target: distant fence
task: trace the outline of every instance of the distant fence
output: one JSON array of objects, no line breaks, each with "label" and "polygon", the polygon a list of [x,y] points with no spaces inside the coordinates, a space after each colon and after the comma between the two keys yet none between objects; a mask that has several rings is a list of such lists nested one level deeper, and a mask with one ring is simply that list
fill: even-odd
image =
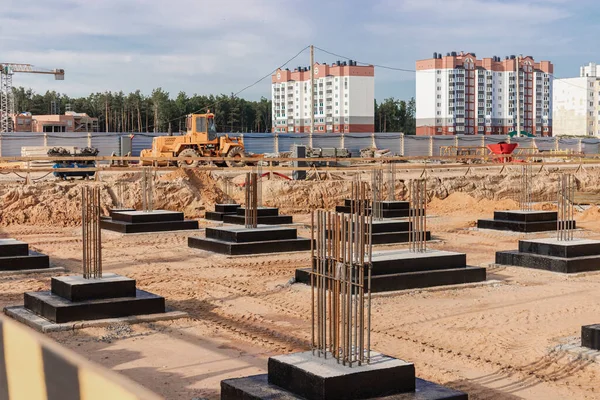
[{"label": "distant fence", "polygon": [[[284,133],[234,133],[229,135],[233,137],[243,137],[247,151],[255,153],[276,153],[289,151],[294,144],[325,148],[338,147],[347,148],[355,158],[362,148],[373,147],[380,149],[389,149],[393,155],[410,156],[438,156],[442,148],[451,146],[460,147],[481,147],[503,141],[515,143],[527,148],[536,147],[542,151],[568,151],[589,154],[600,154],[600,138],[540,137],[531,138],[527,137],[512,138],[502,135],[417,136],[394,133],[336,133],[320,134]],[[141,149],[150,148],[154,136],[168,135],[165,133],[134,133],[132,139],[128,133],[1,133],[0,138],[0,156],[5,157],[20,156],[22,146],[58,146],[95,147],[99,149],[101,156],[121,155],[121,141],[130,141],[133,156],[139,156]]]},{"label": "distant fence", "polygon": [[24,326],[0,316],[0,399],[14,400],[25,399],[37,400],[46,399],[117,399],[140,400],[159,400],[160,397],[114,372],[96,365],[62,346]]}]

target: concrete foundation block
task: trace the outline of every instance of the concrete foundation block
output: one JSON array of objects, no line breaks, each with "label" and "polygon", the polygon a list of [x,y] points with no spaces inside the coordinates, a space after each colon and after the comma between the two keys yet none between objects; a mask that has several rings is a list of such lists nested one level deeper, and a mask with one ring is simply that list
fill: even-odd
[{"label": "concrete foundation block", "polygon": [[0,239],[0,257],[25,256],[27,256],[29,251],[29,247],[27,243],[23,242],[13,239]]},{"label": "concrete foundation block", "polygon": [[182,221],[184,220],[184,216],[183,212],[160,210],[154,210],[149,212],[141,211],[127,211],[113,212],[112,217],[113,221],[120,221],[130,223],[138,223],[161,222],[171,222]]},{"label": "concrete foundation block", "polygon": [[51,278],[51,293],[73,302],[100,299],[127,297],[136,297],[136,280],[112,273],[104,273],[102,278],[86,279],[79,275],[55,277]]},{"label": "concrete foundation block", "polygon": [[[527,233],[550,231],[557,230],[557,211],[528,211],[511,210],[507,211],[494,211],[494,219],[479,219],[476,226],[481,229],[488,229]],[[572,229],[576,228],[576,221],[567,221],[568,226]]]},{"label": "concrete foundation block", "polygon": [[252,242],[243,242],[239,243],[207,238],[193,237],[188,237],[188,247],[196,248],[202,250],[228,255],[244,255],[289,252],[304,251],[310,250],[311,246],[311,240],[303,238],[276,240]]},{"label": "concrete foundation block", "polygon": [[[273,216],[258,216],[257,221],[259,225],[270,225],[293,224],[293,217],[285,215],[275,215]],[[245,225],[245,216],[241,215],[226,215],[222,218],[224,223],[241,225]]]},{"label": "concrete foundation block", "polygon": [[29,270],[48,269],[50,265],[48,256],[31,250],[25,255],[2,257],[0,257],[0,271],[10,271]]},{"label": "concrete foundation block", "polygon": [[[268,374],[264,374],[241,378],[222,380],[221,385],[221,400],[307,400],[307,398],[295,394],[269,382],[268,378]],[[468,396],[466,393],[454,390],[419,378],[415,378],[415,387],[414,391],[407,392],[378,397],[371,397],[371,399],[392,400],[467,400]]]},{"label": "concrete foundation block", "polygon": [[525,253],[565,258],[570,258],[590,256],[596,256],[600,255],[600,240],[577,239],[566,241],[559,240],[555,238],[545,238],[541,239],[519,240],[519,251]]},{"label": "concrete foundation block", "polygon": [[172,221],[137,223],[130,223],[122,221],[118,221],[109,219],[104,219],[100,221],[100,228],[125,234],[136,233],[146,233],[171,231],[188,230],[195,230],[199,228],[198,221],[192,220]]},{"label": "concrete foundation block", "polygon": [[[258,207],[257,209],[257,213],[258,217],[277,216],[279,215],[279,209],[274,207]],[[245,207],[239,207],[237,210],[237,215],[242,216],[246,215],[245,214]]]},{"label": "concrete foundation block", "polygon": [[240,205],[238,204],[215,204],[215,211],[221,213],[237,213],[237,211],[240,207]]},{"label": "concrete foundation block", "polygon": [[24,294],[24,302],[25,308],[44,318],[57,323],[123,317],[129,316],[161,313],[165,313],[165,298],[137,289],[135,297],[127,297],[78,301],[73,302],[56,295],[49,291],[37,292],[29,292]]},{"label": "concrete foundation block", "polygon": [[295,239],[297,238],[297,229],[293,228],[266,226],[259,226],[256,228],[218,227],[219,228],[206,228],[205,234],[206,238],[237,243],[242,243],[268,241]]},{"label": "concrete foundation block", "polygon": [[415,369],[413,364],[377,353],[371,352],[371,364],[355,365],[351,367],[340,364],[331,355],[327,358],[317,357],[309,352],[288,354],[269,358],[268,365],[268,382],[307,399],[345,399],[370,398],[406,392],[412,392],[415,388]]},{"label": "concrete foundation block", "polygon": [[[496,264],[522,267],[545,270],[553,272],[568,273],[576,273],[600,270],[600,255],[573,257],[559,257],[546,255],[542,255],[517,251],[502,251],[496,253]],[[570,250],[563,250],[567,252]]]},{"label": "concrete foundation block", "polygon": [[600,324],[596,324],[592,325],[582,326],[581,333],[581,346],[589,348],[595,350],[600,350]]}]

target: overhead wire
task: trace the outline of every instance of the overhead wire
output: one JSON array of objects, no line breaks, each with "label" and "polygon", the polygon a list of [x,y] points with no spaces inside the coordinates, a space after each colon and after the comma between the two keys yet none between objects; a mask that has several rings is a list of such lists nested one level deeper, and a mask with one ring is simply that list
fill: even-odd
[{"label": "overhead wire", "polygon": [[[427,70],[417,71],[416,69],[412,69],[395,67],[373,63],[370,63],[356,60],[356,59],[342,55],[314,46],[314,48],[327,54],[340,58],[347,59],[351,59],[359,64],[366,65],[371,65],[378,68],[403,72],[408,72],[412,73],[421,72],[434,72],[434,70]],[[555,80],[560,80],[573,79],[571,78],[559,78],[551,73],[547,73]],[[564,82],[572,86],[587,90],[590,89],[568,82]]]},{"label": "overhead wire", "polygon": [[[299,51],[292,57],[276,68],[267,74],[257,80],[253,83],[246,86],[240,90],[232,94],[231,98],[236,98],[240,94],[245,91],[253,87],[261,82],[266,79],[270,77],[279,69],[283,68],[292,61],[301,55],[305,51],[310,48],[309,44]],[[215,102],[190,113],[187,113],[166,121],[166,123],[170,123],[184,118],[189,114],[193,114],[212,108],[218,104],[218,101]],[[147,126],[147,130],[155,127],[156,125]]]}]

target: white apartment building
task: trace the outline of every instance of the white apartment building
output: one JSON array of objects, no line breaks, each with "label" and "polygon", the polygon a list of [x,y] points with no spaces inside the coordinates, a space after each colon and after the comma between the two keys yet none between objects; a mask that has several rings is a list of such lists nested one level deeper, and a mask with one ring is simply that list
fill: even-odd
[{"label": "white apartment building", "polygon": [[[315,133],[356,132],[374,132],[374,66],[359,66],[351,60],[348,62],[337,62],[331,65],[315,63],[314,67],[315,83],[314,94],[315,98],[314,107],[314,119]],[[311,94],[311,77],[310,68],[300,67],[292,71],[288,69],[279,69],[272,76],[272,110],[273,132],[310,132],[311,123],[310,108]]]},{"label": "white apartment building", "polygon": [[580,67],[580,77],[554,80],[553,94],[554,134],[558,136],[600,136],[600,67],[594,63],[590,63],[589,65]]},{"label": "white apartment building", "polygon": [[521,129],[533,133],[538,136],[552,136],[552,80],[553,66],[549,61],[535,62],[530,56],[518,58],[514,56],[504,58],[496,57],[478,59],[474,53],[452,52],[444,56],[437,53],[430,59],[416,61],[416,115],[417,135],[490,134],[506,134],[517,129],[517,107],[516,64],[519,59],[519,81]]}]

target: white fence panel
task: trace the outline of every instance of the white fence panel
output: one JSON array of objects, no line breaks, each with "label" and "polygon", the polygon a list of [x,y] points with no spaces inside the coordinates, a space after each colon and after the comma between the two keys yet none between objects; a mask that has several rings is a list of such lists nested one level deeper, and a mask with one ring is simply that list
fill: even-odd
[{"label": "white fence panel", "polygon": [[403,134],[399,133],[375,133],[375,144],[378,150],[387,149],[394,155],[401,155],[402,151],[401,144]]},{"label": "white fence panel", "polygon": [[343,146],[341,146],[342,138],[342,134],[313,134],[312,137],[313,144],[313,148],[339,148]]},{"label": "white fence panel", "polygon": [[91,136],[91,141],[92,147],[97,148],[100,156],[109,156],[113,154],[120,155],[120,137],[123,136],[125,140],[131,140],[127,134],[111,133],[92,133]]},{"label": "white fence panel", "polygon": [[547,137],[536,137],[534,140],[535,144],[539,151],[545,152],[550,151],[555,149],[555,144],[556,140],[559,140],[557,138]]},{"label": "white fence panel", "polygon": [[44,141],[43,134],[37,133],[4,133],[0,135],[1,145],[1,152],[3,157],[21,157],[21,147],[38,146],[44,146]]},{"label": "white fence panel", "polygon": [[441,154],[440,152],[442,147],[449,146],[454,146],[455,144],[455,137],[453,136],[445,135],[443,136],[435,136],[433,137],[432,148],[432,155],[435,156],[440,156]]},{"label": "white fence panel", "polygon": [[404,138],[404,156],[428,156],[430,153],[430,136],[423,136],[405,135]]},{"label": "white fence panel", "polygon": [[278,147],[277,152],[287,152],[292,151],[292,147],[295,145],[300,145],[309,146],[310,141],[309,134],[302,134],[286,133],[278,134]]},{"label": "white fence panel", "polygon": [[372,147],[372,133],[352,133],[350,134],[344,134],[344,147],[348,149],[353,157],[360,157],[360,150],[364,148],[368,148]]}]

